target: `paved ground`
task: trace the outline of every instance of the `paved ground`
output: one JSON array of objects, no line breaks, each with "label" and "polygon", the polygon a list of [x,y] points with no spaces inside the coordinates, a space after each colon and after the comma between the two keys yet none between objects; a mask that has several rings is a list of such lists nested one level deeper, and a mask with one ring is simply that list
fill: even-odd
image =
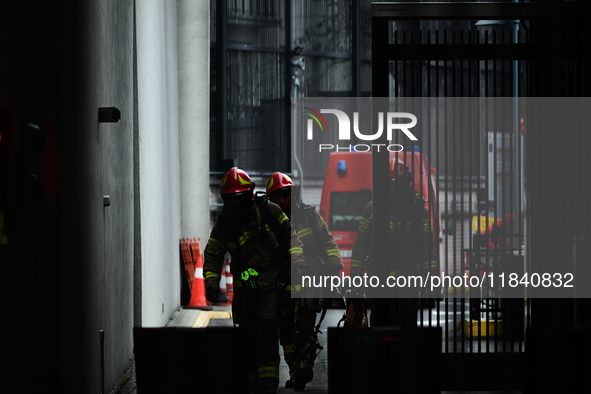
[{"label": "paved ground", "polygon": [[[181,309],[175,312],[168,322],[167,327],[193,327],[232,326],[229,311],[231,307],[215,307],[213,311],[206,312],[198,310]],[[343,313],[343,309],[329,309],[321,327],[323,334],[319,336],[320,343],[324,348],[319,355],[315,363],[314,378],[306,387],[305,393],[328,393],[328,368],[327,327],[336,325]],[[129,369],[115,387],[108,394],[138,394],[136,385],[135,366],[132,361]],[[294,393],[294,389],[285,389],[283,386],[288,377],[288,369],[281,353],[280,376],[280,385],[278,393]],[[461,394],[494,394],[494,392],[469,391]],[[468,343],[473,341],[460,334],[464,342]],[[518,394],[521,392],[503,392],[503,394]],[[455,394],[455,392],[442,392],[442,394]]]},{"label": "paved ground", "polygon": [[[229,313],[230,307],[216,307],[214,311],[206,313],[199,310],[195,310],[181,309],[175,312],[166,326],[169,327],[196,327],[231,326],[232,324]],[[342,310],[329,310],[322,326],[324,334],[319,336],[321,344],[325,349],[320,354],[316,362],[314,378],[306,387],[305,393],[328,393],[327,385],[327,361],[326,330],[327,324],[335,319],[338,321],[342,314]],[[109,394],[137,394],[137,389],[135,377],[135,364],[132,362],[128,370],[116,386]],[[283,386],[289,375],[288,367],[283,360],[283,355],[281,350],[280,381],[280,385],[278,393],[294,393],[294,389],[285,389]]]}]

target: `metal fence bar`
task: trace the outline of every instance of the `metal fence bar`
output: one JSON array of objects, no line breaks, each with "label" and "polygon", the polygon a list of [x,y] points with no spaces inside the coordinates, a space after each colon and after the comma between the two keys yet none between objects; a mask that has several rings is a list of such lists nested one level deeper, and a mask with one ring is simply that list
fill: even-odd
[{"label": "metal fence bar", "polygon": [[[464,194],[466,174],[464,170],[465,166],[464,159],[465,154],[461,154],[460,157],[461,185],[460,203],[462,216],[465,216],[465,192]],[[459,77],[460,81],[459,92],[458,96],[462,97],[466,96],[464,89],[464,60],[459,60],[458,62],[460,66],[460,73]],[[461,315],[465,308],[465,300],[463,296],[464,293],[463,288],[460,292],[461,306],[461,310],[459,311],[460,317],[460,321],[463,321]],[[460,251],[464,250],[465,246],[465,226],[461,225],[461,246]],[[459,30],[459,42],[464,44],[464,30]],[[460,353],[465,353],[465,341],[461,340]],[[462,125],[462,129],[458,129],[456,135],[460,133],[465,129],[463,120],[463,116],[459,124]],[[469,153],[469,148],[466,152],[464,148],[463,140],[460,135],[460,145],[463,152]],[[464,275],[462,267],[462,261],[459,262],[460,268],[460,275]],[[462,253],[460,253],[460,260],[462,256]],[[463,218],[462,222],[464,222]]]}]

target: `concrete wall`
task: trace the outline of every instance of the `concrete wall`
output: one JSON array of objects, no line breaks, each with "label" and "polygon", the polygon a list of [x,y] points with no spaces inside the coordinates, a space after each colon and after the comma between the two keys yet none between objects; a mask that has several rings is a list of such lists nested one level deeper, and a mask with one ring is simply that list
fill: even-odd
[{"label": "concrete wall", "polygon": [[[104,387],[109,390],[128,366],[132,355],[133,299],[133,14],[133,1],[62,1],[60,12],[60,60],[59,135],[59,237],[60,387],[59,392],[98,392]],[[98,123],[98,107],[113,107],[121,110],[121,120],[116,123]],[[110,196],[110,206],[104,206],[103,197]],[[101,342],[101,330],[105,338]]]},{"label": "concrete wall", "polygon": [[177,66],[176,3],[149,0],[136,2],[137,82],[139,145],[139,193],[141,224],[141,270],[135,280],[141,283],[141,316],[136,316],[136,322],[140,322],[142,326],[164,326],[168,318],[180,302],[179,240],[180,236],[180,186],[178,116],[178,81]]},{"label": "concrete wall", "polygon": [[[209,231],[208,177],[209,57],[209,2],[178,2],[174,1],[130,0],[29,0],[2,6],[0,46],[3,55],[0,61],[0,117],[4,142],[9,141],[9,177],[1,176],[0,209],[5,217],[0,252],[4,289],[13,296],[5,313],[16,321],[13,331],[6,337],[14,378],[4,383],[7,392],[107,393],[124,374],[133,355],[133,326],[164,326],[180,301],[179,239],[181,235],[181,216],[186,217],[186,236],[206,238]],[[191,140],[185,151],[186,202],[190,203],[186,214],[181,215],[181,185],[180,118],[184,132],[183,142]],[[98,107],[118,107],[122,118],[116,123],[99,123]],[[179,60],[177,46],[188,52]],[[177,29],[178,14],[183,20],[181,29]],[[104,206],[104,197],[109,195],[110,205]]]}]

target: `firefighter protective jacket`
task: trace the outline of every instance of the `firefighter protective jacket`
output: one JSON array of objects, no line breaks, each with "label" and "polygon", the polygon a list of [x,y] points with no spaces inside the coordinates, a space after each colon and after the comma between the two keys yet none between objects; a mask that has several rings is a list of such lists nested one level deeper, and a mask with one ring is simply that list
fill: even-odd
[{"label": "firefighter protective jacket", "polygon": [[299,203],[292,206],[292,225],[295,229],[298,237],[302,242],[307,265],[313,273],[319,273],[323,274],[336,273],[343,269],[342,258],[337,245],[324,220],[316,211],[313,207]]},{"label": "firefighter protective jacket", "polygon": [[257,280],[267,280],[276,278],[291,255],[292,264],[305,264],[302,245],[292,228],[289,220],[280,207],[271,202],[263,202],[259,204],[267,204],[268,210],[266,215],[262,210],[262,205],[254,204],[252,210],[246,219],[240,219],[223,211],[212,230],[205,249],[204,258],[204,277],[206,289],[210,286],[218,286],[219,280],[221,276],[225,253],[229,252],[231,256],[230,268],[232,275],[239,278],[242,272],[250,268],[254,269],[258,273]]},{"label": "firefighter protective jacket", "polygon": [[[434,243],[433,233],[429,211],[424,206],[425,200],[417,193],[405,207],[393,200],[390,212],[389,254],[391,267],[390,275],[408,274],[413,275],[430,272],[434,275],[439,275],[439,270]],[[371,219],[373,211],[373,202],[369,202],[363,212],[352,253],[351,266],[350,272],[351,276],[362,276],[368,267],[372,237],[367,235],[371,232]]]}]

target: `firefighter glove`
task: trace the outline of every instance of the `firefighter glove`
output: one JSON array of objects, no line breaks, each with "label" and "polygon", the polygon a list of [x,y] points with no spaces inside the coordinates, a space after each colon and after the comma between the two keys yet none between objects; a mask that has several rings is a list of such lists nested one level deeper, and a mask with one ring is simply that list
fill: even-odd
[{"label": "firefighter glove", "polygon": [[221,292],[219,286],[208,286],[206,290],[206,296],[207,300],[213,303],[213,302],[217,301],[221,294]]},{"label": "firefighter glove", "polygon": [[297,272],[301,275],[306,275],[308,272],[308,268],[307,264],[303,263],[295,263],[297,264],[293,264],[293,268],[295,268]]}]

